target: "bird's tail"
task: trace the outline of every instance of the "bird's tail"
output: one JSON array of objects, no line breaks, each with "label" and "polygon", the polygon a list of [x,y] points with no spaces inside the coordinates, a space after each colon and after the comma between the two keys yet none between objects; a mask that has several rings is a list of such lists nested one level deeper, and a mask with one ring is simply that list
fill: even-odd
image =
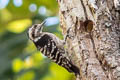
[{"label": "bird's tail", "polygon": [[76,66],[71,62],[69,62],[69,66],[67,65],[68,66],[64,66],[69,72],[73,72],[75,75],[75,76],[80,75],[80,72],[78,67]]},{"label": "bird's tail", "polygon": [[75,76],[80,75],[80,71],[79,68],[71,63],[71,68],[70,66],[71,72],[74,72],[75,74]]}]

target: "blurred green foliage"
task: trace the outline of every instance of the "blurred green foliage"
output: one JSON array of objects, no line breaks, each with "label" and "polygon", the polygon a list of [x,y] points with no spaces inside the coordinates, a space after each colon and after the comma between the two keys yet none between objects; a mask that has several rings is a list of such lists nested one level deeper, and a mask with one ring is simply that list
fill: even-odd
[{"label": "blurred green foliage", "polygon": [[[16,0],[7,0],[9,1],[8,6],[7,4],[5,8],[0,9],[0,80],[74,80],[75,76],[74,76],[68,72],[63,68],[59,66],[54,63],[52,63],[49,59],[44,56],[38,51],[37,50],[34,45],[30,40],[28,40],[27,34],[27,30],[32,24],[39,23],[45,19],[51,17],[58,17],[58,6],[56,1],[54,0],[20,0],[22,1],[22,5],[20,6],[14,6],[16,5],[12,2]],[[58,37],[63,38],[61,34],[60,28],[58,28],[58,23],[47,26],[45,26],[44,31],[52,32],[53,33],[57,35]],[[39,10],[41,6],[45,8],[46,10],[45,14],[40,14],[40,12]],[[30,11],[30,5],[33,4],[36,6],[36,10],[32,11]],[[2,0],[0,0],[1,3]]]}]

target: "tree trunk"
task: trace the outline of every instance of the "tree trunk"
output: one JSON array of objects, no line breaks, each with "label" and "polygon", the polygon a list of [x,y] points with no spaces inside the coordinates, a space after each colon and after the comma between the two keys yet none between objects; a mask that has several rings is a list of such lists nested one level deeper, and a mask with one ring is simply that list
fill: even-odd
[{"label": "tree trunk", "polygon": [[67,39],[67,48],[71,57],[72,61],[79,67],[80,71],[80,76],[78,80],[120,80],[120,0],[58,0],[59,6],[59,8],[60,24],[63,31],[63,34],[66,34],[67,29],[70,28],[69,35],[73,37]]}]

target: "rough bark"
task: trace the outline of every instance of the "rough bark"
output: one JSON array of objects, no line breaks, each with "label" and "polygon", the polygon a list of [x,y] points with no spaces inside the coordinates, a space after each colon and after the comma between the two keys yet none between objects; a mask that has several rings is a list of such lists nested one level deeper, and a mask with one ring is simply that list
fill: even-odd
[{"label": "rough bark", "polygon": [[60,25],[63,30],[63,34],[66,34],[67,29],[71,27],[69,34],[70,35],[74,37],[67,39],[67,46],[69,53],[71,56],[72,61],[79,67],[80,71],[80,78],[77,80],[120,80],[120,0],[58,0],[59,6]]}]

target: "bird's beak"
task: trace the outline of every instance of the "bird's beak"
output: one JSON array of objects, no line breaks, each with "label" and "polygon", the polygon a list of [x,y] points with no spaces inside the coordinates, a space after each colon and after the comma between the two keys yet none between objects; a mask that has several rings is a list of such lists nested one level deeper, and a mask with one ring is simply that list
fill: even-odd
[{"label": "bird's beak", "polygon": [[41,23],[41,27],[42,25],[43,27],[46,22],[46,20],[45,20]]},{"label": "bird's beak", "polygon": [[41,24],[38,24],[37,30],[41,32],[42,32],[44,24],[46,23],[45,19]]}]

